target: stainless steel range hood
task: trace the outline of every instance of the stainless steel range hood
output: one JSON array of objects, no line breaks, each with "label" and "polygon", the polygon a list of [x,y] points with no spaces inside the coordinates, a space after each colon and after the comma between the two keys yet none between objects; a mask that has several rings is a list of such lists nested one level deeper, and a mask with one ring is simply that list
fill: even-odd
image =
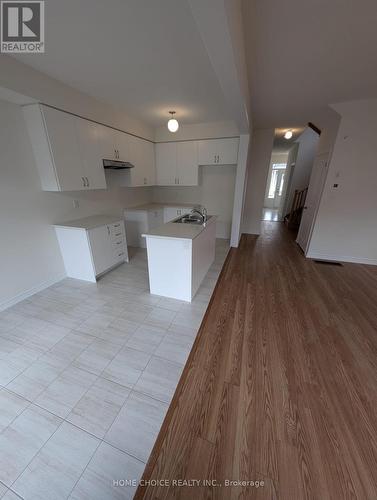
[{"label": "stainless steel range hood", "polygon": [[108,169],[119,170],[125,169],[134,168],[134,165],[129,162],[126,162],[118,160],[103,159],[103,163],[104,169]]}]

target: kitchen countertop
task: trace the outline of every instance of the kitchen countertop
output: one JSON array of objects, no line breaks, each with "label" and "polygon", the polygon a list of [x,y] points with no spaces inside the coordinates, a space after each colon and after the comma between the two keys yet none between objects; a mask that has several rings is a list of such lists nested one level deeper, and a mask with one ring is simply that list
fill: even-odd
[{"label": "kitchen countertop", "polygon": [[210,225],[216,221],[217,217],[216,215],[209,215],[207,221],[204,225],[200,225],[180,223],[169,222],[155,228],[151,229],[148,233],[142,234],[143,237],[165,238],[170,239],[172,238],[177,239],[184,239],[193,240],[203,231]]},{"label": "kitchen countertop", "polygon": [[114,223],[123,220],[123,216],[99,215],[95,215],[83,218],[65,222],[54,224],[55,227],[67,227],[71,228],[84,229],[89,230],[101,226]]},{"label": "kitchen countertop", "polygon": [[152,203],[151,203],[130,207],[125,208],[126,211],[144,211],[162,209],[166,207],[197,207],[201,205],[197,203],[179,203],[181,202],[173,203],[160,203],[154,202]]}]

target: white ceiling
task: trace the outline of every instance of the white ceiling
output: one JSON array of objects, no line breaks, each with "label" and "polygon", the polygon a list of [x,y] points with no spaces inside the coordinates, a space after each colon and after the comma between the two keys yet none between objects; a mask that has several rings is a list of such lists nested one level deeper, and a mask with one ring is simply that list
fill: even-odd
[{"label": "white ceiling", "polygon": [[259,127],[288,127],[307,124],[319,111],[329,104],[348,100],[373,97],[377,97],[377,0],[244,0],[243,6],[249,79],[254,123]]},{"label": "white ceiling", "polygon": [[[305,129],[304,127],[298,127],[290,129],[286,128],[279,128],[275,129],[274,139],[273,146],[273,151],[276,153],[285,153],[289,151],[297,140],[301,135]],[[284,135],[287,130],[291,130],[293,135],[289,140],[285,139]]]},{"label": "white ceiling", "polygon": [[180,123],[196,123],[231,119],[231,115],[195,23],[187,0],[47,0],[45,8],[46,54],[16,55],[17,59],[61,81],[96,98],[121,108],[153,126],[161,126],[167,121],[169,109],[176,110]]}]

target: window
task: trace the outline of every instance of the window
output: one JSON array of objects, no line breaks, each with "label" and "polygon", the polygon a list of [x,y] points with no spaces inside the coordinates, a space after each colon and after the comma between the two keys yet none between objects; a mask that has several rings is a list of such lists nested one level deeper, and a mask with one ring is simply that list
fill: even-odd
[{"label": "window", "polygon": [[268,198],[272,199],[273,198],[275,197],[276,186],[277,182],[277,177],[278,173],[277,170],[273,169],[271,175],[271,179],[269,189]]},{"label": "window", "polygon": [[[268,198],[271,199],[275,198],[276,193],[280,196],[282,195],[284,180],[285,172],[281,172],[286,169],[286,164],[282,163],[274,163],[272,166],[271,177],[269,189],[268,194]],[[275,191],[278,190],[278,193]]]}]

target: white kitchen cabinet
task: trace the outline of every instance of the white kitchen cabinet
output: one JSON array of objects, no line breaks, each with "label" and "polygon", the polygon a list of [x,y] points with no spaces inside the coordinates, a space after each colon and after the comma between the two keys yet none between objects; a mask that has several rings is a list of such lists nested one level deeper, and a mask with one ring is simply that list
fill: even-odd
[{"label": "white kitchen cabinet", "polygon": [[163,224],[164,222],[164,210],[161,208],[155,208],[147,209],[143,210],[135,209],[126,209],[124,213],[127,233],[127,240],[130,246],[140,247],[145,248],[146,244],[145,239],[141,235],[153,228]]},{"label": "white kitchen cabinet", "polygon": [[154,144],[148,141],[131,136],[129,138],[129,153],[127,159],[134,167],[129,169],[125,169],[116,171],[111,170],[107,171],[112,177],[114,182],[117,186],[134,187],[152,186],[155,185],[156,176],[155,169],[155,161]]},{"label": "white kitchen cabinet", "polygon": [[227,165],[236,164],[238,160],[238,156],[239,138],[227,138],[223,139],[215,139],[198,141],[198,161],[199,165]]},{"label": "white kitchen cabinet", "polygon": [[189,141],[185,142],[177,142],[177,181],[179,185],[186,186],[191,186],[198,185],[198,145],[197,141]]},{"label": "white kitchen cabinet", "polygon": [[95,124],[72,115],[43,105],[36,104],[24,107],[24,115],[43,189],[49,191],[71,191],[107,188],[100,153],[97,130]]},{"label": "white kitchen cabinet", "polygon": [[124,220],[118,220],[104,216],[94,216],[62,224],[56,225],[55,228],[66,271],[68,277],[95,282],[99,276],[121,263],[128,261],[128,255],[126,238],[124,224]]},{"label": "white kitchen cabinet", "polygon": [[198,158],[197,141],[189,141],[185,142],[160,143],[156,144],[156,167],[157,185],[178,185],[183,186],[198,185]]},{"label": "white kitchen cabinet", "polygon": [[129,170],[130,178],[128,185],[132,187],[143,186],[150,186],[155,185],[155,180],[156,176],[155,171],[155,165],[154,144],[148,141],[135,137],[131,137],[130,146],[130,156],[129,160],[135,167]]},{"label": "white kitchen cabinet", "polygon": [[24,115],[42,185],[42,189],[50,191],[62,191],[87,190],[85,175],[81,159],[74,116],[37,104],[23,107]]},{"label": "white kitchen cabinet", "polygon": [[173,185],[177,185],[177,147],[175,141],[170,143],[159,143],[155,145],[156,157],[156,184],[164,186]]},{"label": "white kitchen cabinet", "polygon": [[100,147],[101,155],[102,159],[109,159],[123,161],[131,161],[129,160],[131,145],[131,140],[132,136],[103,125],[98,125],[100,141]]},{"label": "white kitchen cabinet", "polygon": [[107,189],[106,181],[101,154],[100,144],[99,125],[93,122],[79,118],[77,118],[76,121],[77,133],[81,160],[86,182],[86,187],[89,189]]}]

